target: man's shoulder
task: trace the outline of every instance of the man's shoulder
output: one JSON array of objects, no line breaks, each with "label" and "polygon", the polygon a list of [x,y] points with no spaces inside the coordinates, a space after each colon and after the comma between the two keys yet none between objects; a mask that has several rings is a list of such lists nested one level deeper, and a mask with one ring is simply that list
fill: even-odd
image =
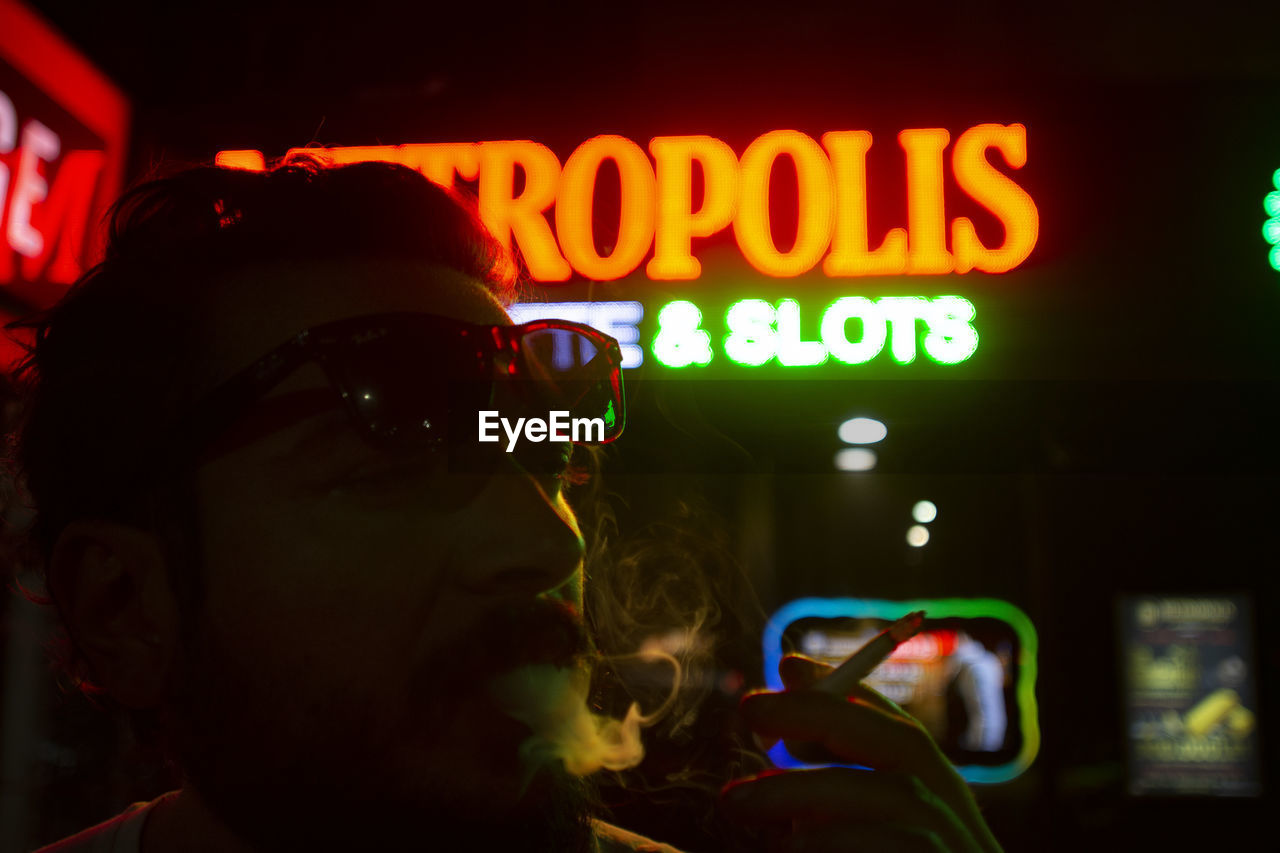
[{"label": "man's shoulder", "polygon": [[34,853],[139,853],[140,849],[142,828],[151,809],[157,801],[135,803],[118,815],[102,823],[84,830],[74,835],[39,849]]},{"label": "man's shoulder", "polygon": [[596,836],[598,853],[681,853],[677,849],[605,822],[597,820],[593,822]]}]

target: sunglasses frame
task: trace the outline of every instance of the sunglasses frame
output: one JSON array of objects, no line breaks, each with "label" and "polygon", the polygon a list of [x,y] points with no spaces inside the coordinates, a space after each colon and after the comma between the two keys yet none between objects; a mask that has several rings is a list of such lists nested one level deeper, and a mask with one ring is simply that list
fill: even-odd
[{"label": "sunglasses frame", "polygon": [[446,334],[462,342],[457,353],[476,367],[475,375],[449,378],[498,382],[504,374],[520,379],[521,341],[530,333],[549,330],[569,331],[587,337],[597,348],[597,357],[607,359],[609,392],[616,410],[615,427],[597,445],[615,441],[625,428],[626,402],[623,385],[621,347],[616,339],[586,324],[545,318],[518,325],[477,325],[433,314],[410,312],[389,312],[342,319],[305,329],[230,377],[194,405],[183,429],[184,445],[199,455],[212,445],[260,400],[306,362],[317,362],[362,436],[379,445],[389,439],[358,409],[357,389],[346,387],[336,368],[342,357],[339,348],[376,343],[408,323],[420,324],[419,333]]}]

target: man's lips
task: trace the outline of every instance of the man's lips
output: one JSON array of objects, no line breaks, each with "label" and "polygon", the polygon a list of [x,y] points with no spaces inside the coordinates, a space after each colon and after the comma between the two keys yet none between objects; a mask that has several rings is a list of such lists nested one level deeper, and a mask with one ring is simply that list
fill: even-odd
[{"label": "man's lips", "polygon": [[537,663],[547,663],[559,666],[570,666],[575,658],[585,653],[587,649],[584,627],[577,613],[570,605],[560,602],[548,602],[548,606],[537,610],[537,616],[532,617],[524,624],[519,641],[520,653],[517,658],[520,664]]},{"label": "man's lips", "polygon": [[445,648],[437,650],[419,669],[418,696],[413,706],[428,715],[418,722],[453,730],[466,738],[478,737],[488,742],[497,755],[506,756],[512,744],[519,744],[532,732],[528,726],[499,709],[489,690],[497,677],[526,666],[548,665],[563,669],[572,667],[589,649],[585,628],[575,608],[564,602],[539,599],[493,610]]}]

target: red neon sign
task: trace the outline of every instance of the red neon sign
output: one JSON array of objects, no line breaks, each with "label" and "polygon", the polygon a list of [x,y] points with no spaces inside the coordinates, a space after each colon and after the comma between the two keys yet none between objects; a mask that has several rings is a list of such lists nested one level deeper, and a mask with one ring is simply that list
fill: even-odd
[{"label": "red neon sign", "polygon": [[[1039,215],[1032,197],[988,158],[996,150],[1009,169],[1022,169],[1028,157],[1024,125],[981,124],[964,131],[951,147],[950,172],[958,188],[1001,223],[1005,237],[1000,245],[983,245],[970,219],[959,215],[948,222],[944,199],[950,135],[946,129],[906,129],[897,135],[906,160],[907,223],[873,240],[868,232],[866,159],[873,137],[866,131],[829,131],[818,140],[793,129],[762,134],[739,156],[724,142],[711,136],[670,136],[651,139],[647,154],[637,143],[619,136],[597,136],[583,142],[562,165],[548,147],[528,140],[324,149],[336,163],[386,159],[414,167],[438,184],[451,187],[456,180],[477,181],[480,215],[503,245],[520,247],[535,281],[566,281],[574,272],[591,280],[614,280],[633,273],[653,250],[644,272],[653,280],[698,279],[702,266],[694,254],[694,241],[730,229],[745,260],[766,276],[789,277],[807,273],[821,262],[824,274],[835,277],[1007,272],[1022,263],[1034,248],[1039,232]],[[779,158],[789,158],[797,173],[797,237],[786,251],[776,246],[770,228],[770,175]],[[615,163],[620,181],[621,217],[617,241],[606,256],[596,249],[591,225],[596,176],[604,160]],[[265,160],[258,151],[223,151],[216,161],[228,167],[263,169]],[[693,210],[692,186],[695,163],[705,179],[702,203]],[[514,192],[517,165],[525,176],[523,190]]]},{"label": "red neon sign", "polygon": [[[130,109],[119,91],[41,18],[14,0],[0,0],[0,286],[19,308],[38,308],[53,303],[92,261],[99,249],[96,225],[121,188]],[[16,351],[7,339],[0,339],[0,362],[9,363]]]}]

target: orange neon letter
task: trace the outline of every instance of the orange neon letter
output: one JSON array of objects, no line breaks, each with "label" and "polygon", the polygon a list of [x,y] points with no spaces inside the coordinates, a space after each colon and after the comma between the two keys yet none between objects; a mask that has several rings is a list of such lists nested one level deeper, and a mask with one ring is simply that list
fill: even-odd
[{"label": "orange neon letter", "polygon": [[[654,137],[649,146],[656,163],[656,189],[655,253],[646,268],[649,278],[657,280],[693,280],[700,275],[701,265],[691,254],[692,238],[712,235],[725,227],[733,220],[737,199],[739,171],[737,159],[730,147],[721,140],[708,136]],[[692,166],[695,160],[701,164],[704,176],[704,199],[700,211],[692,212],[691,186]]]},{"label": "orange neon letter", "polygon": [[1001,273],[1011,270],[1026,259],[1037,242],[1039,229],[1038,209],[1028,193],[987,161],[986,151],[991,148],[999,150],[1010,168],[1021,169],[1027,160],[1026,127],[1020,124],[1009,125],[983,124],[969,129],[958,138],[953,153],[953,169],[958,185],[971,197],[996,216],[1004,226],[1005,238],[1002,246],[992,249],[985,247],[978,239],[973,224],[967,217],[957,217],[952,224],[952,244],[957,272],[965,273],[973,269],[990,273]]},{"label": "orange neon letter", "polygon": [[898,134],[900,144],[906,153],[908,210],[908,235],[907,274],[944,274],[952,271],[954,262],[945,245],[946,225],[945,221],[942,153],[949,140],[949,133],[944,129],[907,129]]},{"label": "orange neon letter", "polygon": [[869,250],[867,198],[866,154],[872,144],[872,135],[865,131],[840,131],[823,134],[822,141],[830,155],[834,177],[835,195],[835,219],[831,251],[822,266],[828,276],[899,275],[907,270],[907,232],[899,227],[889,229],[879,249]]},{"label": "orange neon letter", "polygon": [[[743,154],[740,164],[740,189],[738,209],[734,221],[735,238],[744,257],[759,271],[772,276],[797,276],[814,267],[830,243],[833,218],[832,177],[831,168],[823,151],[811,137],[794,130],[779,130],[764,134],[752,142]],[[797,173],[798,203],[797,233],[794,246],[787,252],[780,252],[773,241],[769,213],[769,187],[773,164],[782,154],[792,158]]]},{"label": "orange neon letter", "polygon": [[[556,230],[564,256],[576,271],[587,278],[603,281],[621,278],[637,268],[653,241],[655,214],[655,174],[646,153],[632,141],[620,136],[602,135],[585,140],[564,163],[556,205]],[[596,251],[592,224],[594,191],[599,168],[604,159],[611,159],[617,164],[620,180],[621,212],[617,244],[608,257],[602,257]]]},{"label": "orange neon letter", "polygon": [[250,149],[248,150],[229,150],[219,151],[215,156],[215,165],[224,168],[254,171],[265,171],[265,159],[261,151]]},{"label": "orange neon letter", "polygon": [[[523,254],[532,278],[541,281],[565,281],[572,271],[560,253],[548,222],[542,213],[554,202],[560,170],[559,160],[546,146],[530,141],[480,142],[479,212],[485,226],[506,248],[511,249],[513,237]],[[514,195],[515,167],[519,163],[525,176],[525,187],[519,196]]]}]

